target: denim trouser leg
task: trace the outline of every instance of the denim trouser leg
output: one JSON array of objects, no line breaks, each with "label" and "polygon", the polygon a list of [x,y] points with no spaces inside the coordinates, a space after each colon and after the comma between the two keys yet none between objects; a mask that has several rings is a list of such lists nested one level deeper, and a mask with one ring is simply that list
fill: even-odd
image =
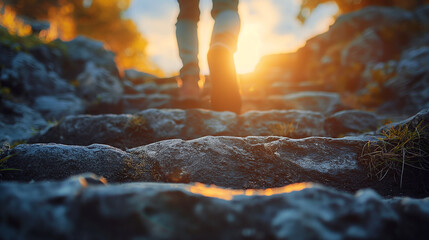
[{"label": "denim trouser leg", "polygon": [[[200,13],[199,6],[199,0],[178,0],[180,11],[176,27],[176,34],[179,51],[179,55],[182,61],[183,66],[180,72],[180,76],[193,75],[199,75],[200,69],[198,65],[198,52],[199,48],[198,41],[197,24],[199,20]],[[213,30],[211,42],[211,46],[217,45],[221,45],[227,48],[232,52],[235,52],[240,28],[240,19],[238,13],[238,4],[239,0],[213,0],[212,16],[215,20],[215,24]]]},{"label": "denim trouser leg", "polygon": [[238,34],[239,36],[241,22],[238,13],[238,6],[239,0],[213,0],[213,4],[212,15],[215,21],[215,23],[212,34],[211,42],[210,46],[220,45],[228,48],[231,52],[235,52],[237,48]]},{"label": "denim trouser leg", "polygon": [[198,54],[199,46],[198,41],[197,24],[199,20],[200,13],[199,6],[199,0],[178,0],[180,11],[177,21],[176,28],[176,34],[179,51],[179,55],[182,61],[183,65],[180,74],[182,77],[187,75],[198,76],[200,71],[198,63]]}]

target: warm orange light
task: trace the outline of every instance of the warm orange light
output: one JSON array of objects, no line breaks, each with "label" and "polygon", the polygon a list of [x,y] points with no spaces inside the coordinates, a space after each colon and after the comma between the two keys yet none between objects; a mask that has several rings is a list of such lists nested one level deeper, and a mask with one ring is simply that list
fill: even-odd
[{"label": "warm orange light", "polygon": [[234,57],[235,59],[236,68],[238,73],[246,73],[253,72],[255,67],[259,61],[262,56],[261,47],[262,47],[260,29],[260,25],[256,24],[247,24],[242,26],[238,43],[237,47],[237,51]]},{"label": "warm orange light", "polygon": [[60,39],[66,41],[72,40],[75,35],[75,25],[73,20],[71,16],[74,10],[73,4],[67,4],[59,8],[51,7],[49,10],[49,16],[50,28],[46,30],[42,30],[39,34],[39,37],[46,42],[52,41],[56,39]]},{"label": "warm orange light", "polygon": [[204,184],[200,183],[196,183],[196,184],[188,188],[190,192],[208,197],[212,197],[227,200],[232,200],[236,196],[243,196],[241,195],[250,196],[269,196],[277,194],[288,193],[296,191],[300,191],[306,188],[314,186],[310,183],[297,183],[278,188],[260,189],[251,189],[243,190],[227,189],[221,188],[214,185],[208,186]]},{"label": "warm orange light", "polygon": [[2,13],[0,10],[0,25],[4,27],[8,30],[10,34],[14,35],[23,36],[27,36],[31,34],[32,32],[31,26],[28,25],[16,17],[16,12],[13,10],[8,6],[4,6],[4,4],[0,2],[0,9],[4,8]]}]

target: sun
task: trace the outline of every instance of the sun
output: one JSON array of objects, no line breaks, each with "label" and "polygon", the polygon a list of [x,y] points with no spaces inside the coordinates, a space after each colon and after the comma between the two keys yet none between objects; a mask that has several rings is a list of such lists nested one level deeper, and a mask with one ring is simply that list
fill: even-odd
[{"label": "sun", "polygon": [[241,74],[246,73],[253,72],[257,64],[262,56],[262,50],[261,52],[262,44],[260,32],[260,24],[246,24],[242,26],[239,38],[237,47],[237,51],[234,56],[235,60],[236,67],[237,73]]}]

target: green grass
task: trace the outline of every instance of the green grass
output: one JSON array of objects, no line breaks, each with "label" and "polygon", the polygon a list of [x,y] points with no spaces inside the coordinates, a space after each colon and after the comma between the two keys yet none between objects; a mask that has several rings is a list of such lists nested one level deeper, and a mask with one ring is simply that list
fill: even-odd
[{"label": "green grass", "polygon": [[400,187],[402,187],[404,172],[408,169],[415,169],[425,171],[429,170],[429,130],[428,126],[423,126],[421,121],[417,127],[413,128],[408,125],[394,127],[382,132],[382,137],[378,138],[378,141],[368,142],[363,148],[361,156],[361,162],[368,167],[370,177],[374,178],[374,177],[381,181],[390,173],[395,177],[400,177]]}]

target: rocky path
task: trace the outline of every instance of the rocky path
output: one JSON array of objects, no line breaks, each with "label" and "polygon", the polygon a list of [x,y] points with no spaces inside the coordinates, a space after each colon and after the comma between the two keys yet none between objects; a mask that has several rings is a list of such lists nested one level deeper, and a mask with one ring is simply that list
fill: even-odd
[{"label": "rocky path", "polygon": [[[242,79],[243,106],[242,114],[209,111],[210,79],[206,78],[201,102],[191,105],[177,99],[178,86],[175,78],[159,78],[129,69],[120,77],[112,53],[104,49],[101,43],[80,37],[62,46],[70,52],[64,55],[58,50],[43,45],[25,52],[16,53],[3,43],[0,50],[12,59],[1,58],[0,142],[6,142],[0,152],[0,169],[11,168],[16,170],[0,171],[0,239],[296,239],[426,239],[428,234],[429,209],[428,171],[407,170],[401,175],[391,171],[381,181],[375,177],[364,155],[366,147],[387,144],[385,130],[408,134],[417,128],[418,143],[428,147],[424,126],[429,126],[429,110],[427,106],[427,78],[417,81],[419,75],[409,72],[403,63],[397,76],[415,80],[401,87],[412,94],[404,102],[418,104],[385,114],[354,109],[332,86],[315,81],[289,81],[284,72],[279,75],[265,73],[262,79]],[[424,49],[400,60],[420,64],[429,54]],[[393,106],[400,108],[401,100],[388,100],[384,109]],[[370,9],[361,16],[372,16],[374,9]],[[395,10],[379,10],[385,15]],[[360,47],[357,40],[352,42],[353,47]],[[412,110],[413,114],[404,114],[404,110]]]}]

